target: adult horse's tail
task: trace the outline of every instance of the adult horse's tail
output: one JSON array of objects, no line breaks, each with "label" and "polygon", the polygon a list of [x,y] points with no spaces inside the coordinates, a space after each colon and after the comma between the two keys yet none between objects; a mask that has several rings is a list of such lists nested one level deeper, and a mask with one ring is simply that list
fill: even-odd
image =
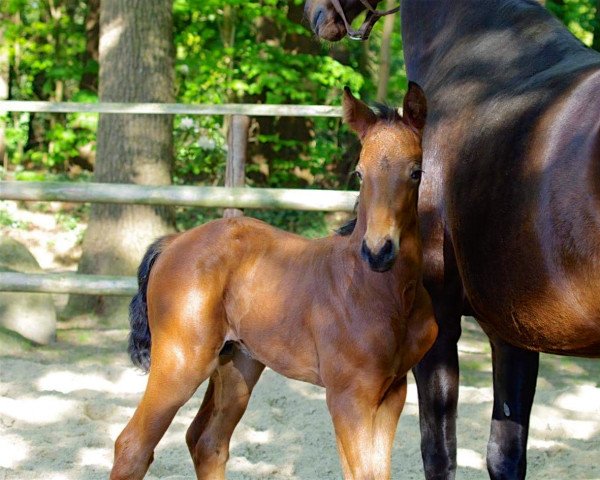
[{"label": "adult horse's tail", "polygon": [[164,248],[175,235],[168,235],[158,239],[152,243],[146,252],[138,269],[138,291],[132,299],[129,308],[130,334],[129,339],[128,352],[133,363],[135,365],[147,372],[150,367],[151,333],[148,322],[147,297],[146,298],[149,275],[154,263]]}]

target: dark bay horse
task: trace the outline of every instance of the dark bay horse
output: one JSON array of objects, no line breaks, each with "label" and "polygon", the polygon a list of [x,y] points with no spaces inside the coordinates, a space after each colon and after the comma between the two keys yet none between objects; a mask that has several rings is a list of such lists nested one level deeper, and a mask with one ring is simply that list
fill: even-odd
[{"label": "dark bay horse", "polygon": [[[493,366],[494,401],[487,461],[490,478],[525,478],[529,418],[535,390],[540,352],[593,357],[600,357],[600,55],[582,45],[537,2],[530,0],[457,0],[447,1],[403,0],[401,13],[404,54],[409,79],[422,85],[429,101],[428,122],[423,139],[423,167],[427,174],[421,188],[419,210],[424,246],[424,282],[431,296],[440,330],[436,344],[414,370],[418,386],[423,459],[427,478],[454,478],[456,467],[456,413],[458,393],[458,364],[456,344],[461,333],[460,318],[463,313],[473,314],[491,339]],[[338,40],[346,24],[330,0],[307,0],[305,13],[314,31],[324,39]],[[338,0],[350,23],[364,5],[358,0]]]},{"label": "dark bay horse", "polygon": [[130,353],[134,362],[150,370],[146,391],[133,417],[117,439],[112,479],[138,479],[144,476],[152,460],[154,449],[178,410],[207,378],[211,378],[202,406],[185,436],[198,479],[224,479],[231,435],[246,408],[253,388],[266,365],[285,376],[325,387],[328,407],[332,417],[345,479],[374,480],[390,478],[391,451],[397,424],[406,396],[406,374],[432,346],[438,332],[432,306],[422,282],[422,254],[417,215],[418,188],[421,176],[421,136],[427,110],[421,89],[413,84],[405,97],[403,117],[395,110],[384,110],[379,116],[346,91],[342,102],[346,121],[360,137],[363,145],[357,170],[362,179],[356,227],[351,235],[309,240],[276,229],[251,217],[213,221],[182,234],[166,237],[151,245],[139,269],[139,293],[132,299]]}]

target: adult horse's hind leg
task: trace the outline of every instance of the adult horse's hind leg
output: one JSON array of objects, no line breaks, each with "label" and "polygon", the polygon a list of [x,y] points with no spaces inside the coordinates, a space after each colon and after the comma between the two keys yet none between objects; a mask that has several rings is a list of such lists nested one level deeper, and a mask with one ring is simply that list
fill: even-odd
[{"label": "adult horse's hind leg", "polygon": [[233,358],[222,360],[220,365],[211,376],[209,385],[200,409],[188,430],[186,436],[186,441],[192,457],[198,479],[216,480],[225,479],[225,470],[226,462],[229,456],[229,445],[232,434],[247,407],[252,391],[264,368],[263,364],[251,358],[234,346]]},{"label": "adult horse's hind leg", "polygon": [[438,336],[433,346],[423,358],[413,369],[418,391],[421,440],[421,448],[426,480],[450,480],[455,478],[456,470],[456,421],[458,400],[459,374],[457,343],[461,333],[461,314],[457,305],[447,306],[445,302],[432,294],[435,315],[438,325]]},{"label": "adult horse's hind leg", "polygon": [[536,387],[539,362],[539,353],[527,351],[514,347],[500,340],[490,339],[492,347],[494,402],[490,438],[488,443],[487,460],[488,471],[492,480],[509,479],[524,479],[526,472],[526,452],[530,415]]}]

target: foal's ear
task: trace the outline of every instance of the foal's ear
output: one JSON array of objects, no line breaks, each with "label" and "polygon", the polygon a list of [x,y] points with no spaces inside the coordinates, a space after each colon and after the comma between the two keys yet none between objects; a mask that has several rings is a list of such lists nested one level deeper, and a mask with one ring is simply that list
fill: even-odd
[{"label": "foal's ear", "polygon": [[368,130],[377,120],[375,113],[363,102],[355,98],[348,87],[344,87],[344,91],[342,104],[343,108],[343,116],[344,120],[355,133],[363,140]]},{"label": "foal's ear", "polygon": [[421,135],[424,128],[427,114],[427,105],[424,92],[420,86],[414,82],[410,81],[409,84],[408,91],[404,97],[403,108],[403,121]]}]

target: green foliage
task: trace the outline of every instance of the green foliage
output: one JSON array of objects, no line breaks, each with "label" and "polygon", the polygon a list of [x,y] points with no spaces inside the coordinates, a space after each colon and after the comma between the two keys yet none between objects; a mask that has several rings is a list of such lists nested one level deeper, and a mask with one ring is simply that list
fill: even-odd
[{"label": "green foliage", "polygon": [[78,206],[67,211],[58,211],[55,216],[57,224],[64,230],[71,231],[81,229],[82,221],[87,220],[89,213],[89,205],[78,205]]},{"label": "green foliage", "polygon": [[[374,100],[378,82],[383,20],[377,23],[368,42],[318,43],[302,21],[303,0],[173,0],[176,88],[177,102],[218,104],[231,102],[340,105],[342,86],[349,85],[353,91],[368,100]],[[85,25],[91,5],[83,0],[56,0],[52,1],[3,0],[0,18],[10,56],[10,99],[95,102],[98,95],[89,77],[97,79],[98,65],[89,51]],[[249,148],[248,183],[253,186],[346,188],[357,152],[357,140],[337,118],[293,119],[292,118],[253,118]],[[73,178],[91,170],[98,116],[94,114],[4,114],[0,119],[6,126],[6,145],[14,178],[43,180],[61,175]],[[220,116],[178,116],[175,120],[174,140],[175,150],[174,181],[180,184],[222,184],[227,150],[227,120]],[[547,0],[547,7],[586,43],[590,45],[598,20],[595,0]],[[391,73],[388,85],[388,103],[398,105],[407,86],[398,17],[392,39]],[[251,212],[269,221],[293,230],[324,232],[322,218],[315,214],[291,212]],[[216,216],[218,212],[198,212],[184,214],[180,222],[185,227]]]},{"label": "green foliage", "polygon": [[21,220],[13,218],[10,212],[6,209],[0,203],[0,227],[8,227],[14,229],[26,229],[30,227],[29,223],[21,221]]},{"label": "green foliage", "polygon": [[[57,0],[53,2],[32,2],[25,0],[6,0],[6,9],[0,17],[0,27],[4,29],[5,40],[9,48],[10,82],[10,98],[17,100],[94,101],[98,98],[94,92],[86,92],[80,87],[84,73],[96,73],[98,69],[97,63],[86,54],[85,20],[88,7],[88,2],[77,0]],[[97,116],[77,114],[17,114],[7,116],[7,151],[12,164],[34,168],[64,171],[69,168],[71,161],[81,156],[81,148],[94,143]]]},{"label": "green foliage", "polygon": [[557,16],[571,31],[571,32],[585,44],[591,46],[593,41],[594,33],[594,28],[598,29],[599,16],[596,11],[598,3],[597,0],[547,0],[547,8]]},{"label": "green foliage", "polygon": [[[310,40],[311,34],[305,27],[289,19],[291,5],[279,0],[239,2],[220,1],[176,0],[174,6],[177,54],[176,64],[178,101],[186,103],[224,103],[228,102],[318,104],[340,104],[340,87],[347,84],[357,92],[364,83],[364,77],[350,65],[344,65],[330,56],[327,47]],[[331,146],[337,135],[338,121],[321,122],[327,129],[323,139],[329,146],[322,147],[321,141],[302,141],[282,135],[276,127],[281,122],[276,119],[273,132],[264,132],[256,123],[253,151],[259,156],[268,151],[269,175],[259,175],[260,164],[251,164],[248,168],[251,185],[298,186],[307,184],[293,172],[307,169],[313,176],[326,162],[333,163],[341,154],[333,155]],[[212,182],[222,178],[226,153],[226,128],[222,118],[200,117],[187,122],[188,128],[182,129],[183,121],[179,121],[176,142],[176,175],[179,182],[201,181]],[[308,51],[304,51],[288,40],[292,36],[308,41]],[[307,129],[314,138],[315,128],[311,125]],[[301,8],[302,2],[297,1],[295,6]],[[313,153],[322,153],[314,159]]]},{"label": "green foliage", "polygon": [[[278,228],[311,238],[316,238],[325,236],[331,234],[331,230],[327,223],[325,213],[320,212],[281,210],[264,210],[248,209],[244,211],[245,215],[262,220]],[[188,208],[180,208],[177,212],[177,229],[180,231],[185,231],[212,220],[222,218],[223,209],[211,208],[202,209]]]}]

